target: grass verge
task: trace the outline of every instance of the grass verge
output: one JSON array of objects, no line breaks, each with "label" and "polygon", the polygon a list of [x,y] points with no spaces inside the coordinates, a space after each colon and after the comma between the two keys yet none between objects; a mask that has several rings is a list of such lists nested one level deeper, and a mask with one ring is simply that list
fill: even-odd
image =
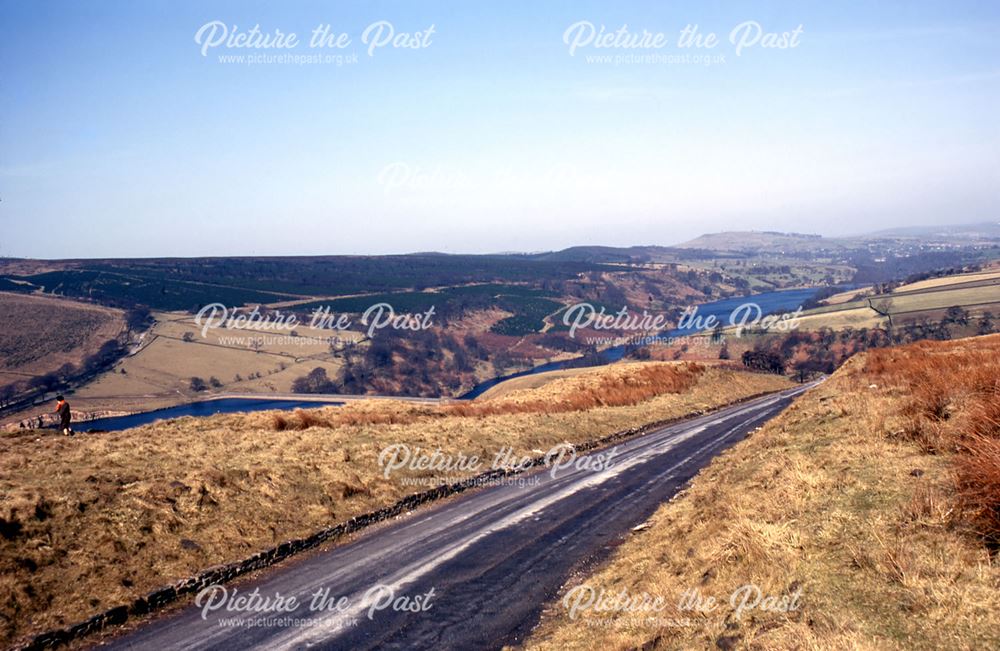
[{"label": "grass verge", "polygon": [[381,508],[433,485],[459,480],[475,472],[405,470],[385,477],[378,462],[380,451],[393,444],[489,459],[504,447],[517,456],[531,456],[562,442],[583,443],[627,428],[705,410],[752,395],[789,386],[786,379],[687,364],[628,364],[598,369],[550,383],[537,391],[513,392],[496,401],[437,407],[398,402],[364,401],[340,408],[176,419],[127,431],[74,438],[11,436],[0,439],[0,644],[79,621],[215,564],[244,558],[275,544]]},{"label": "grass verge", "polygon": [[[1000,496],[997,413],[1000,403],[1000,335],[947,342],[929,342],[861,354],[759,431],[715,459],[684,492],[662,508],[593,575],[573,578],[546,612],[526,646],[531,649],[671,649],[686,648],[757,649],[1000,649],[1000,563],[994,550]],[[586,589],[607,595],[606,608],[569,609]],[[624,594],[633,606],[644,596],[661,599],[660,608],[618,608],[612,598]]]}]

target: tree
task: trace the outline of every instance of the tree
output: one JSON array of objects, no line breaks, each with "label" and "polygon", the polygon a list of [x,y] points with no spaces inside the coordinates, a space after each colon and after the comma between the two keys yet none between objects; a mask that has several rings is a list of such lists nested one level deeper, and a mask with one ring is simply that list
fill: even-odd
[{"label": "tree", "polygon": [[192,377],[189,386],[191,391],[197,392],[201,392],[206,391],[208,387],[203,379],[199,377]]},{"label": "tree", "polygon": [[82,364],[84,372],[93,373],[99,371],[111,366],[121,355],[125,349],[118,340],[114,339],[105,342],[97,352],[87,357]]},{"label": "tree", "polygon": [[968,312],[959,306],[952,306],[947,309],[943,322],[956,324],[962,326],[968,325]]},{"label": "tree", "polygon": [[378,369],[392,366],[393,362],[394,345],[393,336],[383,331],[376,334],[365,353],[365,361],[372,367]]},{"label": "tree", "polygon": [[991,334],[994,328],[994,322],[993,324],[994,315],[989,311],[985,311],[978,322],[978,334],[982,335]]},{"label": "tree", "polygon": [[214,388],[220,388],[223,386],[221,381],[216,377],[215,376],[211,376],[209,380],[209,384]]},{"label": "tree", "polygon": [[721,341],[723,337],[724,325],[720,322],[716,324],[711,337],[711,341],[714,343],[717,343]]},{"label": "tree", "polygon": [[486,350],[472,333],[467,333],[463,339],[463,343],[470,354],[479,359],[485,360],[488,356],[488,350]]},{"label": "tree", "polygon": [[453,352],[453,360],[455,369],[461,373],[471,372],[474,368],[467,353],[463,349],[459,348]]},{"label": "tree", "polygon": [[647,360],[651,359],[651,352],[649,346],[646,346],[635,349],[631,354],[631,357],[638,360]]},{"label": "tree", "polygon": [[40,376],[33,377],[29,382],[29,388],[39,390],[43,392],[51,392],[60,386],[62,382],[59,376],[54,371]]},{"label": "tree", "polygon": [[731,357],[727,342],[723,342],[720,350],[718,358],[721,360],[729,360]]},{"label": "tree", "polygon": [[126,313],[125,318],[127,330],[129,334],[136,330],[141,329],[150,324],[153,320],[149,308],[142,306],[137,306],[132,308]]},{"label": "tree", "polygon": [[63,380],[67,380],[73,376],[77,371],[76,366],[71,363],[65,363],[56,371],[57,375]]},{"label": "tree", "polygon": [[824,363],[820,360],[811,358],[807,358],[802,360],[798,361],[793,364],[793,369],[799,382],[805,382],[809,377],[815,373],[824,371]]},{"label": "tree", "polygon": [[335,383],[328,377],[326,369],[322,367],[316,367],[306,375],[295,379],[292,385],[293,392],[298,393],[337,393],[337,387]]},{"label": "tree", "polygon": [[742,362],[748,369],[777,374],[784,374],[784,363],[779,354],[765,351],[755,350],[753,351],[745,351],[742,356]]},{"label": "tree", "polygon": [[18,389],[16,384],[12,383],[0,387],[0,407],[7,407],[16,397],[18,393]]}]

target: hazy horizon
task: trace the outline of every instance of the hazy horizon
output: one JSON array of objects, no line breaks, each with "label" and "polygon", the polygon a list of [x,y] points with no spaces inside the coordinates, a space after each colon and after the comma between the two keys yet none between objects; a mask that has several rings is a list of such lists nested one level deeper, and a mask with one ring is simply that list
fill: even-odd
[{"label": "hazy horizon", "polygon": [[[913,225],[956,225],[995,221],[1000,188],[1000,127],[997,123],[1000,7],[975,2],[861,3],[808,7],[788,2],[659,4],[653,2],[524,4],[470,7],[457,2],[373,2],[362,5],[164,2],[79,4],[0,2],[0,13],[10,32],[0,45],[0,76],[6,84],[0,108],[0,256],[43,259],[295,255],[374,255],[412,252],[477,253],[554,251],[574,246],[671,246],[711,232],[752,230],[813,233],[836,237]],[[247,34],[256,24],[263,35],[296,33],[299,43],[282,49],[227,47],[221,32]],[[718,45],[680,44],[682,29],[696,25],[701,38],[716,33]],[[757,25],[785,47],[739,44]],[[609,48],[594,47],[600,27],[623,34]],[[310,48],[314,38],[328,38],[329,48]]]},{"label": "hazy horizon", "polygon": [[[730,232],[753,232],[757,233],[772,232],[767,229],[743,229],[739,231],[719,231],[702,233],[687,240],[668,243],[636,243],[616,245],[609,245],[602,243],[578,243],[555,249],[493,250],[479,251],[453,250],[405,250],[379,253],[362,251],[342,253],[291,253],[273,254],[265,253],[182,255],[114,256],[32,257],[0,255],[0,259],[22,259],[48,261],[102,259],[122,259],[129,258],[144,259],[171,258],[184,259],[188,258],[257,257],[313,257],[336,256],[372,257],[402,255],[533,255],[562,251],[575,248],[602,247],[626,249],[631,248],[652,247],[673,248],[704,235],[712,235]],[[790,231],[781,231],[782,235],[803,235],[818,236],[828,239],[847,239],[877,233],[856,233],[840,236],[831,236],[820,233],[802,233]],[[951,226],[944,224],[917,224],[907,228],[929,228],[941,226]],[[1000,222],[988,221],[969,224],[957,224],[957,226],[973,226],[991,224],[1000,225]]]}]

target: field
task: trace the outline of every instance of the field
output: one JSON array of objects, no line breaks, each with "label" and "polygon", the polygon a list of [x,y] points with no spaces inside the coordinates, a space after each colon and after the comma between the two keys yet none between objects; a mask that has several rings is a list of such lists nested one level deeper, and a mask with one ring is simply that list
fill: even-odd
[{"label": "field", "polygon": [[871,308],[865,307],[852,308],[820,313],[805,312],[799,320],[799,328],[803,330],[816,330],[823,327],[838,330],[849,328],[884,328],[887,323],[887,319]]},{"label": "field", "polygon": [[[137,353],[122,360],[114,369],[74,392],[72,405],[80,414],[146,410],[203,398],[213,394],[291,394],[293,381],[318,367],[325,368],[330,376],[335,376],[343,362],[331,352],[327,340],[331,335],[354,341],[360,338],[359,333],[347,331],[338,333],[301,327],[294,329],[298,336],[290,337],[288,331],[264,332],[236,328],[210,330],[204,339],[190,316],[160,312],[156,324]],[[203,391],[191,390],[192,377],[201,377],[209,386]],[[218,380],[218,386],[213,385],[211,378]]]},{"label": "field", "polygon": [[835,294],[823,300],[822,303],[831,306],[841,305],[850,302],[855,299],[856,296],[866,296],[872,294],[873,292],[872,288],[868,287],[869,288],[859,288],[849,290]]},{"label": "field", "polygon": [[66,364],[77,366],[88,356],[95,353],[105,342],[115,339],[125,327],[121,311],[109,308],[50,297],[6,293],[0,292],[0,386],[17,382],[23,382],[58,370]]},{"label": "field", "polygon": [[823,327],[835,329],[886,327],[890,316],[894,327],[923,320],[940,321],[947,309],[955,306],[964,308],[971,317],[981,317],[985,312],[1000,313],[1000,272],[988,271],[980,273],[950,275],[901,285],[888,294],[869,295],[859,300],[850,300],[857,293],[867,293],[862,289],[835,295],[826,301],[827,305],[804,312],[799,327],[806,330],[813,330]]},{"label": "field", "polygon": [[[861,354],[752,436],[718,457],[682,493],[630,536],[605,566],[571,581],[560,596],[580,585],[612,595],[663,597],[663,607],[656,612],[584,611],[571,621],[562,602],[552,602],[525,647],[531,649],[599,648],[615,649],[736,648],[765,649],[983,649],[1000,647],[1000,566],[995,553],[1000,534],[1000,335],[947,342],[927,342]],[[752,607],[766,595],[774,608]],[[717,600],[714,609],[704,607],[708,597]]]},{"label": "field", "polygon": [[219,562],[243,558],[255,551],[389,504],[423,487],[403,486],[402,477],[421,477],[432,483],[456,480],[461,473],[407,471],[383,477],[377,459],[381,449],[395,443],[490,459],[508,445],[519,455],[536,454],[564,441],[583,442],[645,423],[708,409],[746,396],[790,386],[787,379],[713,367],[653,363],[616,365],[554,380],[540,389],[513,392],[497,399],[434,407],[390,401],[362,401],[340,408],[177,419],[118,433],[83,435],[73,439],[13,435],[0,439],[0,645],[30,632],[67,624]]},{"label": "field", "polygon": [[904,285],[899,288],[900,291],[913,291],[940,288],[958,283],[971,283],[995,280],[1000,280],[1000,271],[995,270],[991,271],[987,271],[964,274],[944,276],[911,283]]}]

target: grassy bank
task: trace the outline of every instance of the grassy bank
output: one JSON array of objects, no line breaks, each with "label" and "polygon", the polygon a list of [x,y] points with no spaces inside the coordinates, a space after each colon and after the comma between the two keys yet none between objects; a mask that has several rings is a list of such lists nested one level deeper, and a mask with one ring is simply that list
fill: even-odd
[{"label": "grassy bank", "polygon": [[688,364],[626,364],[598,369],[555,380],[538,389],[512,392],[499,398],[460,405],[431,406],[382,401],[363,401],[339,408],[178,419],[116,433],[84,435],[71,439],[14,435],[0,440],[0,646],[28,634],[72,623],[214,564],[239,559],[280,542],[379,508],[427,487],[406,482],[450,481],[476,473],[451,471],[401,471],[384,477],[378,462],[380,450],[395,443],[451,455],[477,455],[488,461],[505,446],[518,456],[534,455],[564,441],[583,442],[628,428],[715,407],[754,394],[790,386],[784,378]]},{"label": "grassy bank", "polygon": [[[752,436],[721,455],[697,477],[690,488],[660,510],[593,575],[575,578],[546,610],[541,623],[526,646],[533,649],[599,648],[610,649],[973,649],[1000,648],[1000,563],[996,556],[1000,484],[1000,335],[947,342],[927,342],[860,355]],[[616,594],[661,596],[662,606],[656,610],[578,609],[573,620],[563,600],[579,585]],[[775,599],[737,612],[740,603],[752,605],[757,596]]]}]

